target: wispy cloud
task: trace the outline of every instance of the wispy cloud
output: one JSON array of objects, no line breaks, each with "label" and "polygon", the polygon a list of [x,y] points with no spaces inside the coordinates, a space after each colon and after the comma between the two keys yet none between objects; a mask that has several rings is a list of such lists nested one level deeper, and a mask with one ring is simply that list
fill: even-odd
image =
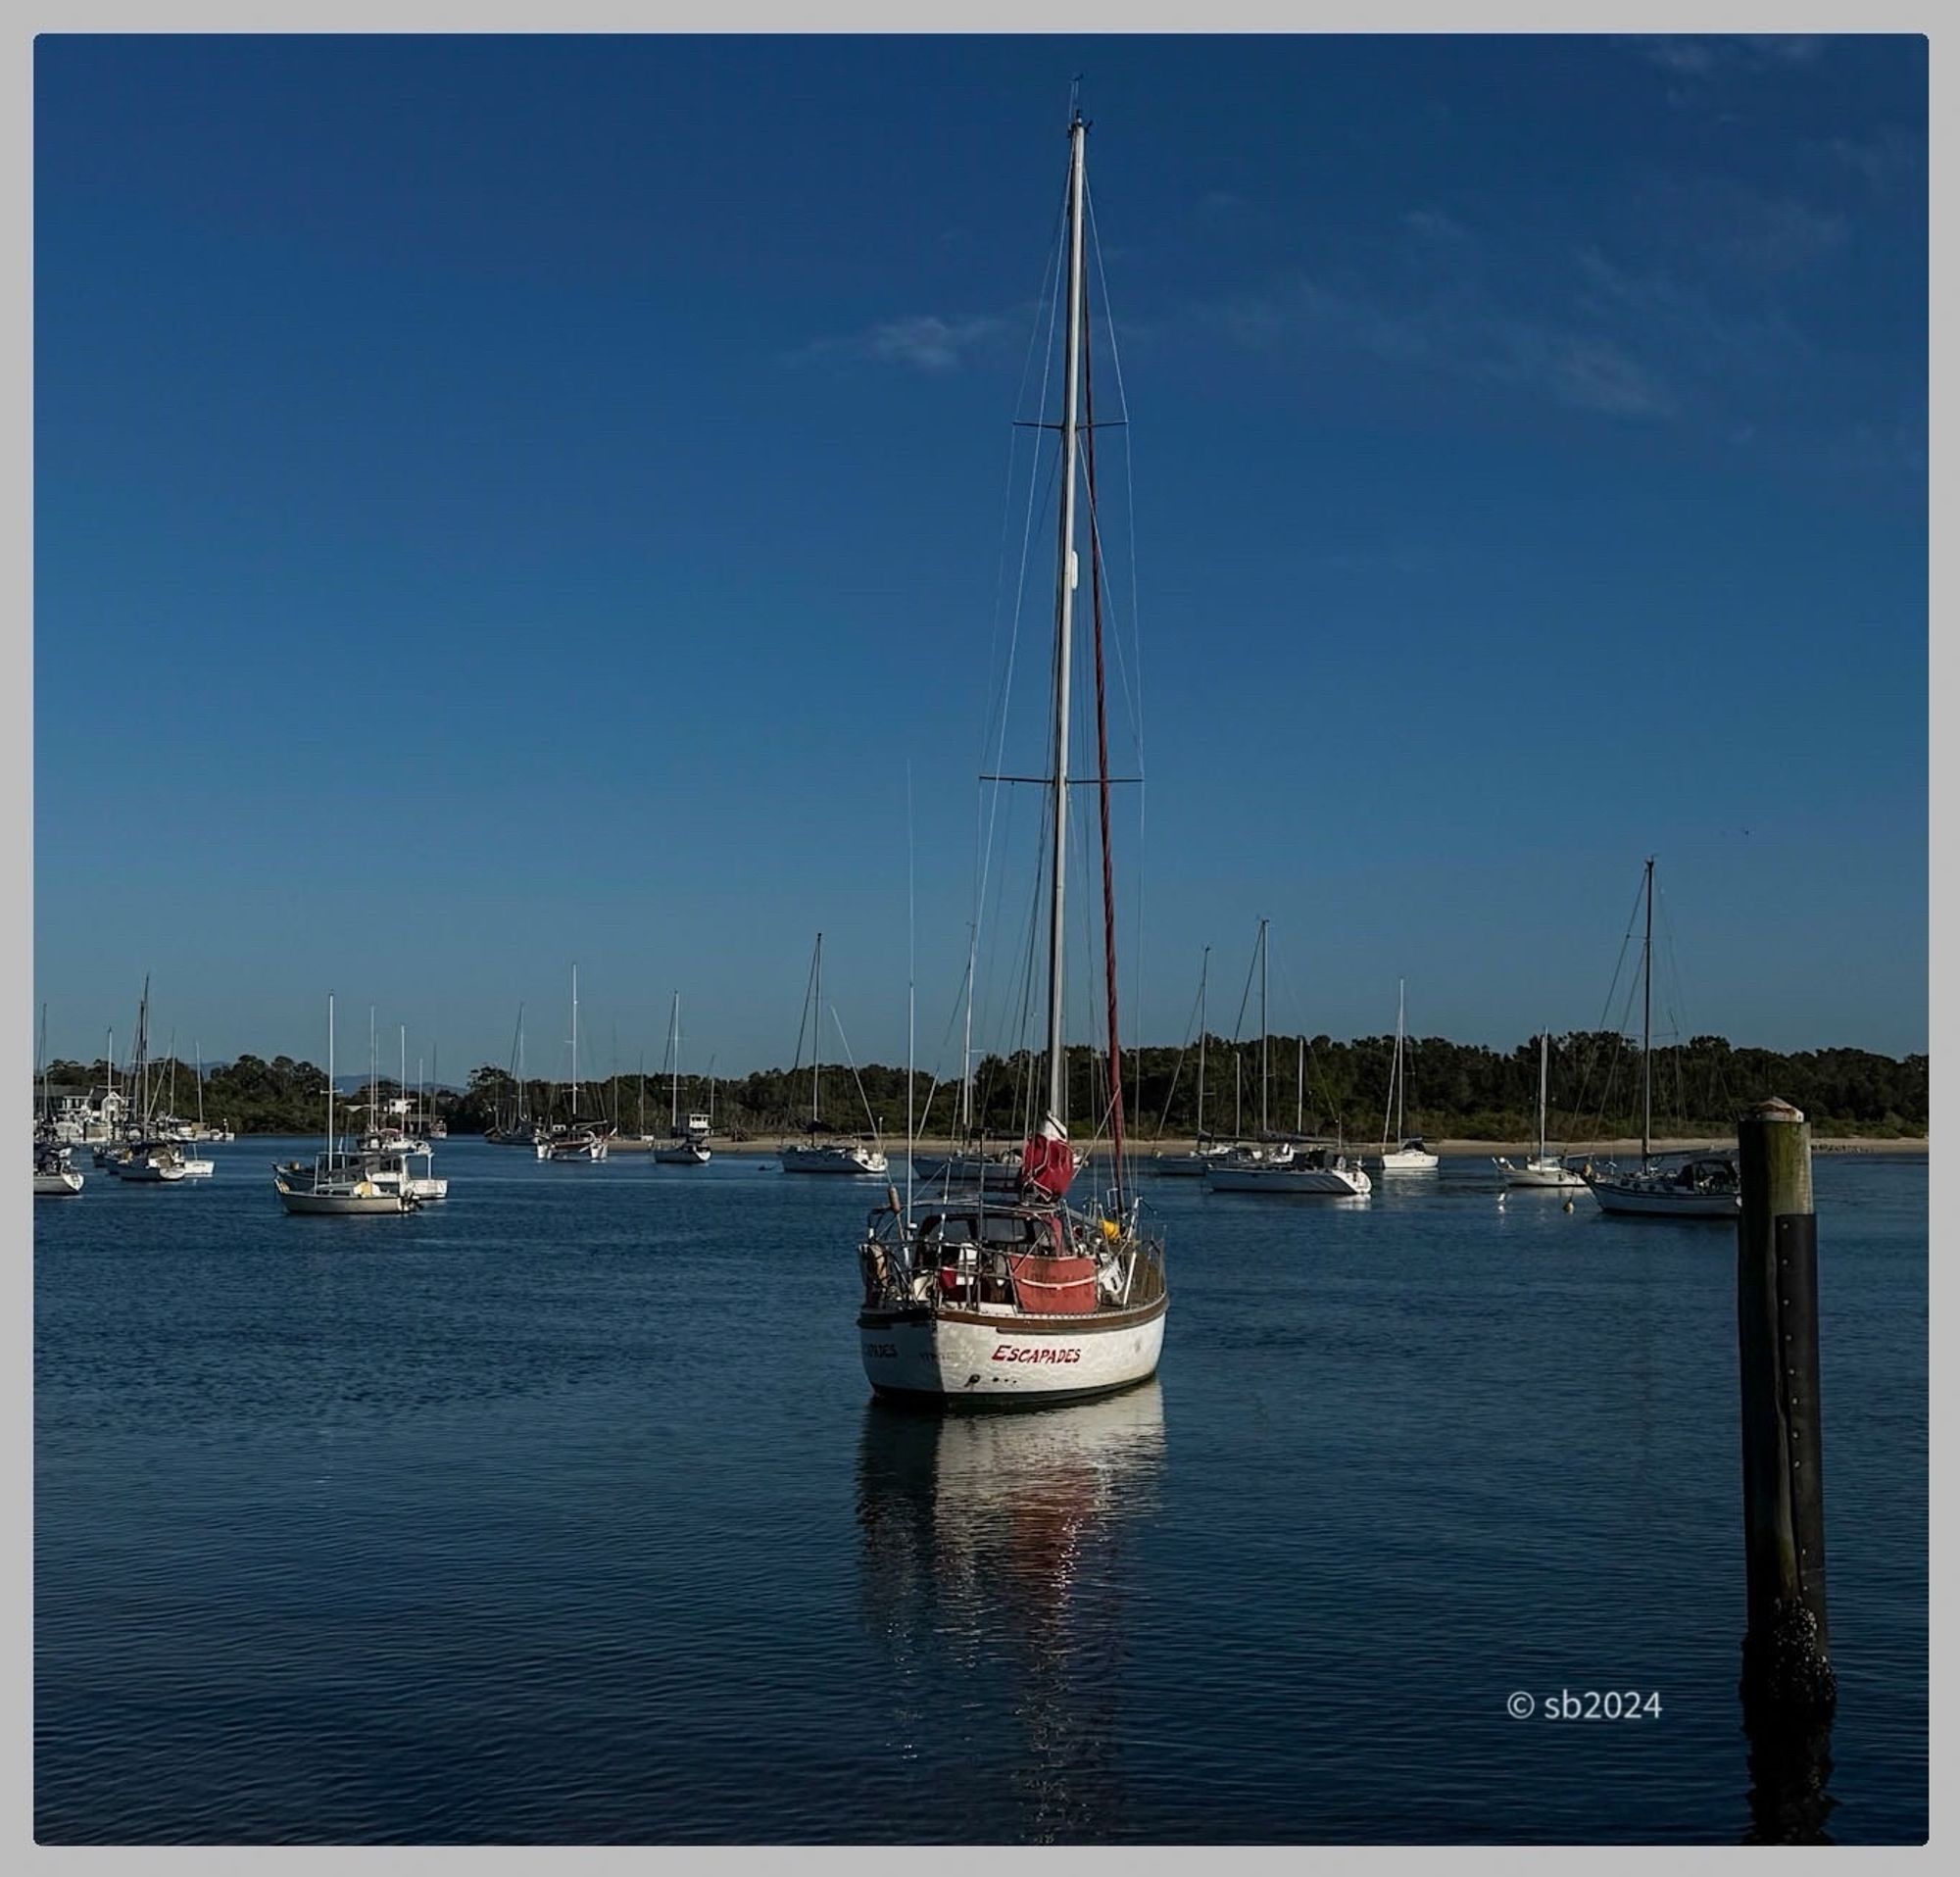
[{"label": "wispy cloud", "polygon": [[1574,304],[1581,314],[1607,329],[1640,334],[1642,343],[1675,362],[1676,370],[1703,379],[1733,383],[1745,378],[1791,377],[1816,365],[1815,349],[1775,302],[1739,304],[1663,267],[1636,271],[1614,262],[1595,247],[1578,249],[1574,259],[1582,288]]},{"label": "wispy cloud", "polygon": [[1441,209],[1427,206],[1409,210],[1400,217],[1400,226],[1415,244],[1457,250],[1459,254],[1478,247],[1478,238],[1467,226]]},{"label": "wispy cloud", "polygon": [[1706,35],[1619,35],[1619,41],[1639,58],[1668,74],[1667,101],[1676,108],[1696,105],[1735,88],[1730,81],[1779,72],[1788,73],[1817,62],[1829,45],[1827,36],[1798,34],[1714,34]]},{"label": "wispy cloud", "polygon": [[1607,425],[1667,427],[1706,448],[1747,453],[1768,473],[1794,473],[1895,495],[1925,473],[1926,444],[1908,360],[1864,348],[1828,321],[1813,330],[1807,316],[1836,300],[1828,270],[1842,263],[1849,219],[1815,201],[1727,179],[1654,173],[1625,212],[1589,241],[1550,246],[1534,231],[1426,205],[1405,211],[1361,249],[1186,311],[1183,336],[1259,353],[1268,371],[1298,371],[1328,385],[1355,379],[1365,365],[1407,382],[1452,382],[1516,409],[1563,410]]},{"label": "wispy cloud", "polygon": [[1809,65],[1819,58],[1827,46],[1826,36],[1805,34],[1709,34],[1705,35],[1625,35],[1621,40],[1646,61],[1682,78],[1704,79],[1723,72],[1753,72]]},{"label": "wispy cloud", "polygon": [[1824,265],[1848,239],[1847,218],[1793,195],[1770,195],[1739,180],[1653,173],[1627,238],[1645,258],[1635,265],[1612,257],[1604,241],[1558,253],[1536,253],[1431,203],[1405,211],[1371,255],[1341,270],[1314,270],[1211,305],[1197,316],[1204,326],[1239,347],[1323,359],[1346,353],[1389,366],[1514,390],[1559,406],[1619,420],[1661,422],[1695,420],[1728,431],[1789,404],[1820,358],[1784,308],[1783,283],[1799,271]]},{"label": "wispy cloud", "polygon": [[1793,34],[1737,34],[1746,58],[1760,67],[1777,65],[1791,66],[1812,64],[1823,52],[1827,44],[1827,35]]},{"label": "wispy cloud", "polygon": [[1200,318],[1236,344],[1264,351],[1298,345],[1315,358],[1353,351],[1386,365],[1516,388],[1569,408],[1626,419],[1665,419],[1677,413],[1680,397],[1663,370],[1640,357],[1601,322],[1588,323],[1504,304],[1479,284],[1461,279],[1435,282],[1426,293],[1393,295],[1351,280],[1337,282],[1301,274],[1274,291],[1241,295],[1200,312]]},{"label": "wispy cloud", "polygon": [[1712,43],[1706,40],[1664,36],[1635,38],[1633,44],[1641,56],[1668,71],[1688,76],[1704,76],[1716,70],[1718,55]]},{"label": "wispy cloud", "polygon": [[1634,356],[1616,339],[1528,319],[1503,318],[1492,321],[1488,333],[1494,349],[1480,369],[1483,375],[1504,382],[1540,388],[1567,407],[1623,418],[1667,419],[1678,415],[1680,396],[1657,367]]},{"label": "wispy cloud", "polygon": [[1790,196],[1770,196],[1735,180],[1680,186],[1684,223],[1717,260],[1731,262],[1752,272],[1785,272],[1807,267],[1840,247],[1849,227],[1845,216]]},{"label": "wispy cloud", "polygon": [[1007,331],[1009,323],[1004,316],[967,314],[952,316],[908,315],[877,322],[856,334],[815,340],[792,356],[796,363],[826,358],[894,365],[931,373],[953,372],[977,352],[995,343]]},{"label": "wispy cloud", "polygon": [[1922,135],[1887,123],[1861,137],[1839,136],[1828,140],[1824,147],[1833,160],[1863,177],[1876,190],[1883,190],[1907,177],[1925,175],[1928,159],[1927,145]]}]

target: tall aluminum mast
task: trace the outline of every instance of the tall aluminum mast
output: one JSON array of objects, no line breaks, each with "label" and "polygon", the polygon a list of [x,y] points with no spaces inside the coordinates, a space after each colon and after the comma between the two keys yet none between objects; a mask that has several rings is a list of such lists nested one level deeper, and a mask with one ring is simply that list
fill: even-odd
[{"label": "tall aluminum mast", "polygon": [[1070,124],[1067,306],[1064,339],[1064,398],[1061,427],[1060,507],[1057,564],[1056,634],[1054,676],[1054,720],[1048,1022],[1049,1040],[1049,1111],[1057,1123],[1066,1124],[1066,1066],[1063,1007],[1064,911],[1068,803],[1068,761],[1072,607],[1076,579],[1075,523],[1078,446],[1077,414],[1081,381],[1084,288],[1084,206],[1086,123],[1077,111]]}]

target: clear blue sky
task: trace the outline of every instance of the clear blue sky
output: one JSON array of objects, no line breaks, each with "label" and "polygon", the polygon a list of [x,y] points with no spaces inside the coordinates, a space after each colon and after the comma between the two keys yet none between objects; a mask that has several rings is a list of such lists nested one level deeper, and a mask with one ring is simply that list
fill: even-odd
[{"label": "clear blue sky", "polygon": [[589,1063],[659,1060],[670,989],[682,989],[689,1065],[741,1069],[790,1057],[812,932],[857,1056],[903,1059],[908,756],[914,768],[920,1062],[934,1063],[963,967],[1008,440],[1062,173],[1067,78],[1084,72],[1093,185],[1132,420],[1146,763],[1141,979],[1126,986],[1133,1035],[1175,1041],[1211,944],[1214,1027],[1230,1027],[1256,918],[1273,919],[1277,1027],[1379,1033],[1406,976],[1412,1030],[1501,1044],[1596,1020],[1645,853],[1658,853],[1690,1027],[1768,1046],[1927,1046],[1927,56],[1922,39],[40,38],[35,64],[36,986],[57,1054],[125,1040],[142,972],[181,1048],[321,1056],[329,986],[362,1056],[368,1004],[452,1078],[505,1054],[521,998],[534,1072],[555,1067],[575,959]]}]

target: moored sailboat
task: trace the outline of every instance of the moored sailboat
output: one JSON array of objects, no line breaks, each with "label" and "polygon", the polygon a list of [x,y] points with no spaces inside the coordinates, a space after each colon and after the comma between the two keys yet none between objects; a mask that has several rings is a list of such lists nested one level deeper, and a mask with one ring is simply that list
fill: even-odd
[{"label": "moored sailboat", "polygon": [[1619,1215],[1735,1219],[1741,1207],[1740,1173],[1734,1155],[1713,1152],[1660,1161],[1651,1154],[1652,1102],[1651,1007],[1652,996],[1654,858],[1647,858],[1642,888],[1645,911],[1645,931],[1642,949],[1642,1126],[1640,1167],[1622,1169],[1610,1162],[1588,1166],[1584,1179],[1603,1211]]},{"label": "moored sailboat", "polygon": [[416,1210],[420,1203],[410,1189],[405,1156],[369,1150],[352,1151],[334,1146],[334,1001],[330,993],[328,1009],[328,1062],[325,1082],[325,1121],[322,1146],[311,1162],[296,1161],[273,1164],[273,1186],[283,1209],[288,1214],[340,1216],[398,1215]]},{"label": "moored sailboat", "polygon": [[1494,1162],[1504,1176],[1504,1183],[1510,1187],[1540,1189],[1583,1189],[1586,1184],[1584,1173],[1548,1152],[1546,1137],[1548,1071],[1548,1033],[1542,1032],[1537,1152],[1518,1164],[1503,1157],[1494,1157]]},{"label": "moored sailboat", "polygon": [[391,1189],[399,1188],[420,1203],[438,1203],[448,1200],[449,1178],[434,1173],[432,1152],[421,1122],[419,1094],[412,1111],[408,1103],[406,1067],[406,1026],[401,1031],[401,1075],[397,1097],[384,1105],[370,1077],[368,1126],[357,1139],[357,1152],[373,1158],[374,1163],[368,1176],[371,1184]]},{"label": "moored sailboat", "polygon": [[690,1165],[708,1164],[711,1158],[709,1142],[710,1123],[706,1113],[689,1113],[685,1126],[681,1124],[678,1101],[680,1033],[679,1028],[679,991],[674,990],[672,1003],[668,1047],[670,1070],[670,1109],[668,1140],[653,1150],[653,1160],[660,1164]]},{"label": "moored sailboat", "polygon": [[820,1037],[823,1010],[821,996],[821,955],[822,933],[816,934],[805,1016],[812,1039],[811,1111],[804,1128],[808,1139],[801,1143],[783,1142],[778,1149],[779,1165],[784,1173],[852,1177],[883,1175],[888,1169],[888,1157],[874,1141],[853,1140],[832,1134],[821,1117],[821,1093]]},{"label": "moored sailboat", "polygon": [[614,1128],[609,1120],[579,1117],[579,1089],[577,1062],[578,1017],[577,968],[574,963],[571,969],[571,1016],[569,1099],[567,1119],[541,1125],[533,1139],[537,1160],[558,1162],[604,1162]]},{"label": "moored sailboat", "polygon": [[[1376,1160],[1384,1175],[1436,1171],[1441,1158],[1429,1150],[1421,1137],[1407,1135],[1405,1125],[1405,1101],[1407,1084],[1404,982],[1398,979],[1397,1025],[1382,1144]],[[1396,1148],[1389,1147],[1392,1137],[1400,1143]],[[1393,1135],[1389,1124],[1392,1117],[1394,1124]]]},{"label": "moored sailboat", "polygon": [[34,1142],[33,1170],[33,1197],[69,1197],[77,1195],[83,1190],[84,1176],[73,1168],[71,1161],[72,1150],[68,1144],[38,1139]]},{"label": "moored sailboat", "polygon": [[500,1095],[494,1109],[492,1124],[484,1130],[484,1140],[493,1145],[533,1147],[537,1130],[528,1112],[524,1072],[523,1006],[518,1005],[509,1075],[512,1093],[508,1109]]},{"label": "moored sailboat", "polygon": [[1271,1128],[1268,1106],[1270,1086],[1269,1062],[1270,1027],[1268,1002],[1269,922],[1261,918],[1257,945],[1261,1040],[1260,1057],[1259,1140],[1238,1142],[1225,1153],[1207,1160],[1203,1171],[1208,1188],[1221,1192],[1259,1193],[1288,1197],[1362,1198],[1372,1192],[1372,1181],[1357,1158],[1349,1159],[1340,1142],[1309,1138],[1304,1133],[1304,1035],[1298,1039],[1296,1128],[1294,1138],[1276,1138]]},{"label": "moored sailboat", "polygon": [[72,1149],[70,1143],[55,1136],[49,1084],[46,1043],[46,1008],[43,1004],[38,1053],[40,1060],[41,1098],[33,1135],[33,1197],[72,1197],[81,1192],[85,1178],[71,1165]]},{"label": "moored sailboat", "polygon": [[1338,1142],[1326,1141],[1288,1145],[1284,1160],[1226,1157],[1206,1167],[1206,1185],[1218,1192],[1249,1192],[1297,1197],[1364,1198],[1372,1191],[1372,1180],[1358,1161],[1350,1160]]},{"label": "moored sailboat", "polygon": [[[155,1111],[155,1094],[149,1072],[148,1044],[148,1003],[149,979],[146,974],[139,1009],[131,1081],[136,1091],[137,1118],[127,1127],[125,1140],[112,1152],[105,1168],[118,1180],[132,1184],[176,1184],[190,1175],[189,1159],[176,1141],[162,1136]],[[202,1172],[208,1174],[212,1169],[209,1161],[200,1162]]]},{"label": "moored sailboat", "polygon": [[[944,1402],[1054,1401],[1109,1393],[1149,1378],[1158,1365],[1169,1303],[1161,1242],[1147,1231],[1125,1163],[1102,662],[1102,571],[1096,505],[1094,404],[1089,378],[1087,299],[1084,270],[1086,123],[1077,110],[1069,126],[1062,412],[1059,424],[1058,529],[1048,840],[1047,1061],[1045,1111],[1022,1148],[1019,1192],[1011,1201],[977,1191],[929,1200],[919,1211],[889,1189],[886,1206],[871,1214],[858,1251],[864,1297],[857,1320],[865,1374],[876,1392]],[[1099,800],[1101,805],[1112,1192],[1093,1212],[1067,1205],[1077,1160],[1068,1140],[1064,989],[1073,607],[1078,568],[1075,544],[1078,483],[1088,495],[1090,585],[1094,606]]]}]

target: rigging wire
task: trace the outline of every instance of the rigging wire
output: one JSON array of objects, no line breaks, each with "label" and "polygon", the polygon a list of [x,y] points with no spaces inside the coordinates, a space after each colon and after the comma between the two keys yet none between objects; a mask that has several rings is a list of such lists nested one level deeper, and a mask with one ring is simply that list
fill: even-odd
[{"label": "rigging wire", "polygon": [[876,1116],[872,1113],[858,1067],[853,1057],[836,1008],[833,1003],[829,1008],[858,1089],[866,1118],[870,1122],[874,1136],[879,1138],[882,1146],[882,1132]]},{"label": "rigging wire", "polygon": [[1202,988],[1194,995],[1185,1032],[1158,1122],[1157,1139],[1162,1139],[1168,1116],[1199,1019],[1199,1012],[1202,994]]},{"label": "rigging wire", "polygon": [[[987,768],[986,751],[990,733],[995,749],[990,771],[997,776],[1003,773],[1021,621],[1026,600],[1027,575],[1038,491],[1041,430],[1036,429],[1030,455],[1029,484],[1006,662],[996,699],[990,705],[982,739],[982,766]],[[1065,187],[1050,241],[1053,269],[1045,265],[1042,296],[1049,314],[1037,412],[1045,411],[1054,365],[1054,341],[1062,282],[1062,244],[1067,193]],[[979,914],[985,903],[1004,784],[997,781],[983,795],[985,815],[976,802],[978,871],[974,899],[977,947]],[[1024,394],[1036,338],[1041,325],[1041,305],[1038,300],[1030,337],[1030,362],[1025,364],[1017,402]],[[1008,499],[1012,492],[1012,467],[1018,453],[1010,432]]]},{"label": "rigging wire", "polygon": [[1132,739],[1138,778],[1135,911],[1132,941],[1133,983],[1141,1000],[1145,978],[1148,769],[1144,742],[1143,669],[1134,473],[1134,442],[1115,321],[1088,179],[1085,175],[1084,195],[1116,390],[1117,412],[1122,430],[1125,476],[1124,521],[1129,573],[1127,606],[1132,637],[1133,660],[1124,660],[1121,631],[1112,634],[1118,671],[1130,711]]}]

